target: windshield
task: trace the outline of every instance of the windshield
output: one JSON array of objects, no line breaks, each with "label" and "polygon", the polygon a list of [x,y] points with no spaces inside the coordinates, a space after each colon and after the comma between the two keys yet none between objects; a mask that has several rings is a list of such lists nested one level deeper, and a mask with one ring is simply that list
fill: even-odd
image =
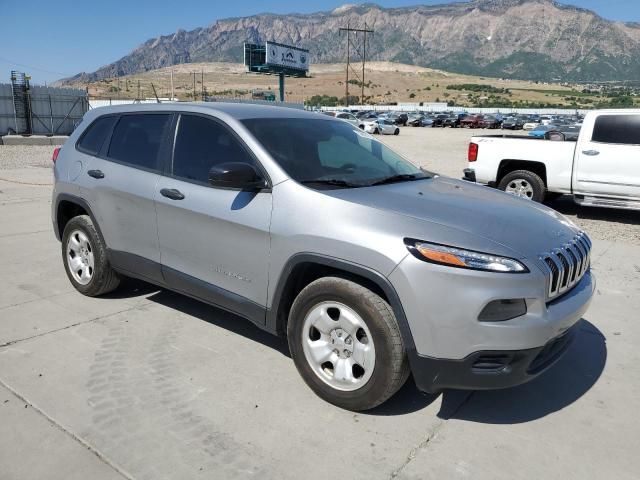
[{"label": "windshield", "polygon": [[319,188],[338,188],[363,187],[388,181],[408,181],[431,177],[430,175],[400,156],[368,134],[347,123],[321,119],[279,118],[244,119],[242,122],[273,158],[295,181]]}]

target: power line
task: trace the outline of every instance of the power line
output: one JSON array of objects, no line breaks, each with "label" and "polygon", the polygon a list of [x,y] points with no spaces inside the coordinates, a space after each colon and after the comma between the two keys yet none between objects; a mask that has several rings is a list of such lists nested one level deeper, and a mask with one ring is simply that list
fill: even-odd
[{"label": "power line", "polygon": [[37,67],[30,65],[19,63],[3,57],[0,57],[0,61],[16,66],[30,69],[53,74],[65,76],[73,76],[74,74],[55,71],[45,69]]}]

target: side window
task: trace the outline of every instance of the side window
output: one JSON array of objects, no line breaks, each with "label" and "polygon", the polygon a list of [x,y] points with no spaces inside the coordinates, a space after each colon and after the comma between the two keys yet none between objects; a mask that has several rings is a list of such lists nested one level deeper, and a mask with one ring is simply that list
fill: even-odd
[{"label": "side window", "polygon": [[221,163],[238,162],[255,165],[255,161],[245,148],[231,132],[219,122],[196,115],[181,115],[174,150],[172,172],[174,176],[201,183],[208,184],[208,175],[211,168]]},{"label": "side window", "polygon": [[159,160],[158,156],[161,144],[164,138],[170,123],[171,115],[167,114],[133,114],[121,116],[113,132],[107,155],[111,159],[134,166],[154,170],[158,169]]},{"label": "side window", "polygon": [[592,141],[595,142],[615,144],[640,145],[640,115],[601,115],[596,119],[592,137]]},{"label": "side window", "polygon": [[90,155],[95,155],[99,152],[113,125],[118,118],[114,116],[105,116],[97,119],[85,130],[77,144],[78,149]]}]

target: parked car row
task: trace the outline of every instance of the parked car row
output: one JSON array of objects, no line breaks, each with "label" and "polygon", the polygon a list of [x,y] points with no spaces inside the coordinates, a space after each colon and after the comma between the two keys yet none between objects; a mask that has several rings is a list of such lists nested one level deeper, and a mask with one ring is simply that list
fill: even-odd
[{"label": "parked car row", "polygon": [[477,114],[446,112],[430,112],[416,111],[408,113],[399,111],[381,112],[364,110],[358,111],[343,111],[322,113],[341,119],[370,133],[399,135],[401,126],[424,127],[519,130],[528,130],[531,137],[544,138],[548,131],[559,131],[566,134],[565,138],[571,140],[576,139],[582,124],[583,115],[558,115],[514,114],[504,115],[500,113],[488,114]]}]

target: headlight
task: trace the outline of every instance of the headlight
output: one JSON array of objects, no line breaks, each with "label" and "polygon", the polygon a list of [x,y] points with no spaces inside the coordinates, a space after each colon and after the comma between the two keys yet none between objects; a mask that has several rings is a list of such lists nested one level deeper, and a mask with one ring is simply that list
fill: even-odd
[{"label": "headlight", "polygon": [[504,257],[437,244],[407,239],[405,242],[410,252],[416,257],[427,262],[454,267],[496,272],[513,273],[525,273],[529,272],[528,268],[517,260],[510,258]]}]

